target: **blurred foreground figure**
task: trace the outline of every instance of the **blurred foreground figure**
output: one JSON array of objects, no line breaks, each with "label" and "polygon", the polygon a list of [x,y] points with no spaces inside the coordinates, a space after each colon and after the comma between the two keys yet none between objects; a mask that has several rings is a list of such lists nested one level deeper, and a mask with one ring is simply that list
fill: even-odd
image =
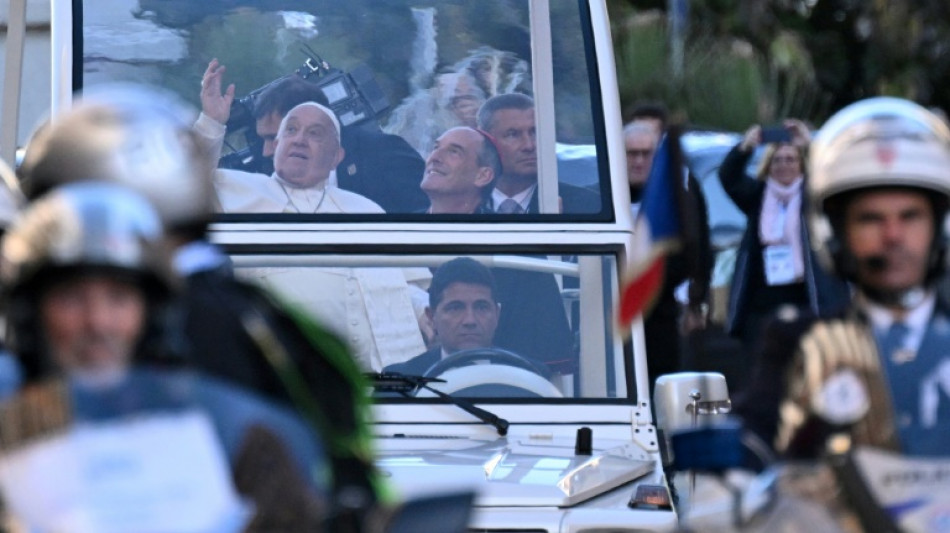
[{"label": "blurred foreground figure", "polygon": [[183,279],[182,303],[184,340],[187,361],[199,370],[236,386],[246,387],[303,414],[324,443],[330,470],[320,474],[327,477],[334,498],[346,494],[346,512],[330,511],[341,520],[355,522],[362,509],[372,507],[377,500],[367,427],[367,404],[359,368],[342,343],[302,313],[282,303],[257,286],[235,279],[229,258],[207,240],[207,228],[213,214],[212,163],[191,128],[194,114],[177,99],[151,88],[127,86],[108,86],[87,90],[71,111],[40,131],[31,140],[20,171],[26,194],[33,199],[62,184],[93,179],[125,185],[144,195],[156,209],[167,230],[166,245],[174,252],[174,268]]},{"label": "blurred foreground figure", "polygon": [[[25,201],[16,176],[13,170],[4,162],[0,159],[0,238],[17,217]],[[15,358],[6,348],[4,344],[0,341],[0,399],[5,399],[15,392],[21,383],[22,377],[19,365]]]},{"label": "blurred foreground figure", "polygon": [[[263,530],[276,524],[316,528],[326,511],[325,486],[308,474],[324,467],[323,454],[315,433],[287,408],[263,400],[231,384],[182,370],[173,296],[176,282],[164,252],[160,219],[144,198],[115,184],[79,183],[60,187],[30,206],[4,237],[0,278],[4,288],[11,350],[21,359],[26,381],[23,389],[0,406],[0,487],[11,515],[25,526],[44,531],[230,531]],[[258,490],[259,485],[280,493],[281,503]],[[281,505],[294,505],[295,516],[289,522]]]},{"label": "blurred foreground figure", "polygon": [[813,140],[810,179],[806,182],[811,243],[825,265],[853,284],[854,293],[849,310],[839,318],[816,320],[790,317],[771,326],[765,336],[775,353],[766,355],[742,410],[748,424],[788,456],[813,457],[822,454],[829,437],[846,434],[854,445],[869,445],[913,456],[946,456],[950,441],[950,304],[935,288],[945,271],[950,193],[950,130],[938,117],[911,102],[892,98],[874,98],[851,105],[831,118]]}]

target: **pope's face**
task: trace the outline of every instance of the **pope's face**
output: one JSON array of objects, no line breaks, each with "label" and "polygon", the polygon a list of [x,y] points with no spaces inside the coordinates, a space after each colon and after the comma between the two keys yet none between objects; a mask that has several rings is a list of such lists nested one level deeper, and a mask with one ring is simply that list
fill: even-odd
[{"label": "pope's face", "polygon": [[291,110],[285,118],[277,135],[274,164],[277,175],[292,186],[299,188],[313,187],[326,181],[331,171],[335,169],[344,156],[334,124],[324,111],[314,106],[302,105]]}]

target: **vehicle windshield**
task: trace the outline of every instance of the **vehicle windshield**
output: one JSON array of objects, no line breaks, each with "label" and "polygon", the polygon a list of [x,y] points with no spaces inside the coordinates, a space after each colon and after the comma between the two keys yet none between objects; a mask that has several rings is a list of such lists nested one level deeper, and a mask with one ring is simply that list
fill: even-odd
[{"label": "vehicle windshield", "polygon": [[309,312],[348,343],[365,371],[440,378],[446,382],[432,384],[447,393],[484,399],[614,398],[627,396],[628,378],[621,344],[613,336],[612,295],[617,293],[615,253],[572,255],[506,254],[414,255],[232,254],[236,274],[266,285],[286,301]]},{"label": "vehicle windshield", "polygon": [[[376,0],[288,2],[239,1],[167,2],[156,0],[80,0],[82,32],[74,37],[74,89],[112,82],[144,82],[163,86],[201,109],[210,61],[223,68],[217,97],[234,84],[234,102],[221,113],[207,113],[227,125],[222,134],[207,122],[195,127],[210,138],[221,170],[215,180],[223,221],[295,220],[306,219],[465,221],[613,221],[606,156],[594,147],[603,146],[604,122],[599,106],[596,68],[591,65],[587,3],[574,0],[551,0],[532,10],[527,0],[393,0],[381,3]],[[265,92],[291,76],[318,88],[322,102],[334,112],[338,139],[317,138],[304,122],[297,128],[308,136],[296,141],[288,130],[275,140],[284,111],[268,112]],[[444,134],[457,126],[484,129],[500,160],[494,167],[485,151],[473,159],[446,151],[471,147]],[[482,104],[504,94],[522,97],[514,106],[485,110]],[[509,197],[522,204],[510,212],[500,205]],[[345,192],[324,193],[327,183]],[[326,146],[339,142],[342,152]]]}]

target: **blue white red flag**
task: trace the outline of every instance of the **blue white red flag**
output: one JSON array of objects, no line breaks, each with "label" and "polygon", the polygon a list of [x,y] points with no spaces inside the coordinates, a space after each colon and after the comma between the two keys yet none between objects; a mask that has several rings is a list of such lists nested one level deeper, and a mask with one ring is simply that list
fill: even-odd
[{"label": "blue white red flag", "polygon": [[622,331],[628,330],[629,326],[639,313],[648,313],[662,288],[667,255],[680,249],[682,242],[684,174],[680,148],[678,128],[673,127],[661,140],[655,153],[650,173],[644,187],[641,204],[635,220],[633,258],[621,287],[618,318]]}]

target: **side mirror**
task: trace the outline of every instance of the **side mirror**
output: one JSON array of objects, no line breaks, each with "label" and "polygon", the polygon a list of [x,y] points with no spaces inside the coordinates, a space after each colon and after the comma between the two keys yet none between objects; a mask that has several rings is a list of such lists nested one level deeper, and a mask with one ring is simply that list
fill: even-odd
[{"label": "side mirror", "polygon": [[721,373],[703,372],[684,372],[660,376],[656,381],[654,392],[654,402],[657,430],[666,451],[664,463],[669,464],[676,458],[670,455],[673,450],[669,437],[675,433],[726,422],[726,416],[731,410],[731,403],[725,378]]},{"label": "side mirror", "polygon": [[707,372],[683,372],[660,376],[656,381],[654,392],[654,401],[657,428],[669,432],[693,428],[699,425],[707,425],[724,419],[724,415],[731,411],[731,403],[725,378],[721,373]]}]

